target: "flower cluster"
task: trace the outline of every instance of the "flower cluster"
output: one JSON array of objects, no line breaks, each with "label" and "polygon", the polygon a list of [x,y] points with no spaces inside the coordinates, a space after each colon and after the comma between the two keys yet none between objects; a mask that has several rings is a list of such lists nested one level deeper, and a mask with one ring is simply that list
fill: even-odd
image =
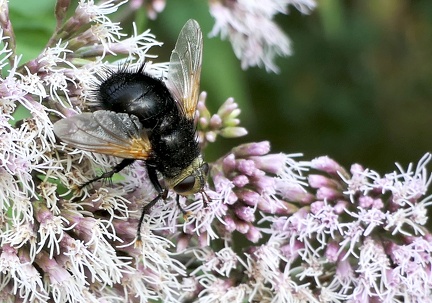
[{"label": "flower cluster", "polygon": [[[349,171],[330,158],[322,157],[309,161],[299,161],[300,154],[273,154],[267,141],[239,145],[212,163],[206,193],[180,199],[179,203],[189,214],[184,218],[172,193],[153,207],[150,216],[145,216],[141,231],[142,246],[135,245],[137,226],[143,206],[157,195],[148,177],[145,164],[139,161],[120,172],[112,184],[96,183],[77,192],[76,188],[117,163],[120,159],[73,149],[57,142],[51,122],[87,109],[92,100],[90,83],[108,66],[127,64],[133,68],[144,63],[147,72],[162,77],[167,70],[167,64],[151,64],[149,50],[159,44],[148,31],[128,37],[109,16],[126,2],[106,1],[96,6],[92,0],[80,0],[73,14],[70,1],[58,0],[56,8],[57,28],[41,55],[28,62],[21,62],[21,56],[15,53],[15,39],[5,1],[0,2],[0,67],[3,75],[0,81],[0,302],[327,302],[431,302],[432,279],[431,274],[432,238],[427,227],[427,211],[432,202],[427,193],[432,178],[426,168],[432,157],[427,153],[419,163],[383,176],[356,163]],[[203,148],[220,136],[231,138],[246,135],[246,130],[239,126],[239,108],[232,98],[228,99],[214,115],[205,106],[206,94],[202,92],[197,109],[197,124],[199,139]],[[262,1],[269,6],[254,1],[212,1],[210,5],[221,5],[232,12],[265,16],[269,21],[276,12],[283,12],[289,3],[311,8],[311,1]],[[145,1],[153,10],[153,15],[161,11],[165,1]],[[111,55],[120,55],[123,59],[110,65]],[[239,52],[247,56],[248,48],[239,48]],[[16,121],[19,112],[26,117]],[[131,6],[142,2],[133,0]]]},{"label": "flower cluster", "polygon": [[243,127],[239,127],[240,120],[237,118],[240,113],[237,103],[235,103],[233,98],[228,98],[225,102],[219,109],[216,114],[211,115],[205,104],[207,94],[203,91],[200,95],[197,107],[197,122],[199,133],[199,140],[202,147],[205,147],[207,143],[214,143],[218,135],[227,138],[233,138],[243,136],[247,134],[247,130]]},{"label": "flower cluster", "polygon": [[431,302],[431,276],[430,272],[432,241],[426,226],[426,207],[431,204],[430,197],[426,197],[426,191],[432,179],[425,166],[431,160],[431,154],[426,154],[414,170],[411,164],[406,172],[399,166],[399,171],[381,177],[378,173],[355,164],[349,173],[337,163],[327,157],[320,157],[310,162],[310,167],[313,171],[308,176],[309,191],[315,195],[313,202],[305,206],[289,217],[267,218],[272,223],[269,232],[269,240],[266,245],[272,244],[280,249],[280,261],[284,266],[281,273],[289,275],[290,282],[281,287],[280,283],[272,284],[277,296],[286,296],[287,292],[292,292],[289,296],[293,301],[308,298],[308,302],[364,302],[368,301],[389,302]]},{"label": "flower cluster", "polygon": [[[228,38],[235,54],[241,61],[241,67],[245,69],[256,66],[263,67],[269,72],[273,72],[277,73],[280,70],[274,61],[277,56],[288,56],[292,54],[291,44],[290,40],[273,19],[278,14],[288,14],[290,5],[294,7],[302,14],[309,14],[317,5],[315,0],[212,0],[208,0],[209,4],[210,12],[214,19],[215,23],[211,32],[210,36],[214,37],[219,35],[224,39]],[[165,8],[165,0],[132,0],[129,7],[133,10],[139,10],[144,4],[147,10],[147,14],[150,19],[155,19],[160,12]]]},{"label": "flower cluster", "polygon": [[278,68],[274,62],[275,56],[286,56],[291,54],[291,43],[289,39],[277,25],[273,20],[274,16],[279,13],[287,14],[288,10],[288,5],[292,5],[298,9],[301,13],[306,14],[316,7],[316,3],[312,0],[263,0],[259,1],[241,0],[210,0],[210,11],[216,22],[210,35],[215,36],[219,34],[224,38],[228,37],[233,47],[234,52],[241,61],[242,68],[245,69],[251,66],[264,66],[267,71],[278,72]]},{"label": "flower cluster", "polygon": [[[169,262],[168,240],[153,238],[154,248],[160,252],[153,255],[168,261],[157,260],[155,266],[161,266],[166,269],[166,274],[157,271],[157,276],[168,284],[156,283],[155,274],[151,276],[152,263],[143,261],[144,255],[117,235],[118,231],[124,229],[136,230],[135,222],[126,223],[134,209],[128,207],[131,202],[122,196],[125,190],[113,188],[98,188],[91,192],[85,190],[81,197],[73,189],[98,173],[101,167],[110,167],[116,160],[110,157],[65,148],[56,143],[51,120],[74,114],[86,107],[89,90],[89,85],[110,55],[122,55],[139,66],[145,61],[147,70],[156,74],[166,71],[167,65],[152,65],[147,52],[151,47],[160,45],[148,31],[127,37],[118,23],[113,23],[108,16],[116,11],[122,3],[107,0],[98,6],[92,1],[80,1],[71,17],[67,18],[70,2],[58,1],[55,12],[57,28],[41,54],[30,62],[21,62],[21,57],[15,53],[15,38],[8,14],[7,3],[2,0],[0,22],[2,29],[0,33],[0,67],[5,77],[0,79],[0,179],[1,249],[0,260],[1,276],[0,297],[2,302],[24,301],[29,302],[92,302],[103,299],[122,302],[129,297],[139,297],[143,301],[160,298],[162,293],[169,297],[172,288],[169,284],[182,270],[175,261]],[[14,120],[18,111],[24,117],[19,121]]]},{"label": "flower cluster", "polygon": [[[223,241],[218,250],[212,247],[191,248],[191,235],[186,233],[190,251],[197,265],[193,277],[189,276],[187,283],[195,286],[189,295],[191,299],[199,293],[200,302],[405,302],[431,302],[432,237],[425,225],[427,221],[426,210],[432,203],[431,196],[426,196],[426,191],[432,179],[426,168],[432,157],[429,153],[423,157],[415,168],[411,164],[406,171],[399,167],[399,171],[381,177],[378,173],[355,164],[349,173],[335,161],[326,157],[321,157],[309,162],[297,162],[285,155],[265,154],[267,142],[240,146],[215,163],[211,176],[216,188],[226,187],[225,206],[216,225]],[[239,253],[235,243],[240,239],[243,243],[243,251]],[[245,237],[233,237],[232,232],[237,232]],[[307,182],[301,177],[301,173],[307,176]]]}]

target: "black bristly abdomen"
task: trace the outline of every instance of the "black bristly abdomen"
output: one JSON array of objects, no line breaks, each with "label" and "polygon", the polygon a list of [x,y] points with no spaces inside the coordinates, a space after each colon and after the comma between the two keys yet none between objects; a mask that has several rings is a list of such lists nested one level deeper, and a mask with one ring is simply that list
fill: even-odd
[{"label": "black bristly abdomen", "polygon": [[151,129],[161,122],[162,118],[168,116],[172,110],[176,106],[175,102],[165,84],[160,80],[143,73],[141,69],[135,72],[125,71],[109,72],[108,77],[102,80],[100,87],[95,95],[98,102],[98,106],[103,109],[123,113],[134,114],[139,120],[143,124],[144,128]]}]

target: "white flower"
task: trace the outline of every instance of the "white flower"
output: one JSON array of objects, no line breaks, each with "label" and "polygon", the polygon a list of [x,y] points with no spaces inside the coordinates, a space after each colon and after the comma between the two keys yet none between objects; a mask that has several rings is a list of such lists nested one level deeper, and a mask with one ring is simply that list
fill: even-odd
[{"label": "white flower", "polygon": [[10,290],[11,295],[16,298],[17,296],[25,301],[32,301],[39,300],[43,302],[49,299],[48,293],[46,291],[43,286],[42,278],[36,268],[29,263],[20,260],[16,250],[8,245],[2,245],[2,251],[0,257],[0,270],[4,277],[4,281],[12,281],[12,287]]},{"label": "white flower", "polygon": [[77,9],[76,14],[82,18],[86,18],[90,21],[97,23],[111,23],[111,21],[107,15],[111,14],[117,11],[120,6],[128,1],[122,1],[118,3],[114,3],[117,1],[112,0],[106,1],[99,5],[95,5],[93,0],[80,0]]},{"label": "white flower", "polygon": [[207,204],[207,207],[203,207],[203,200],[198,200],[193,203],[187,208],[192,214],[185,223],[183,227],[184,231],[190,228],[192,232],[198,235],[204,234],[208,246],[212,240],[219,238],[218,232],[213,227],[214,222],[218,221],[224,224],[223,218],[226,213],[227,209],[223,199],[219,198],[214,198],[211,202]]},{"label": "white flower", "polygon": [[198,260],[204,264],[195,269],[190,275],[194,275],[200,271],[210,272],[214,271],[223,276],[228,277],[230,276],[230,272],[235,269],[239,261],[241,261],[237,255],[232,249],[231,247],[226,247],[214,253],[211,249],[202,248],[204,249],[192,249],[192,251]]}]

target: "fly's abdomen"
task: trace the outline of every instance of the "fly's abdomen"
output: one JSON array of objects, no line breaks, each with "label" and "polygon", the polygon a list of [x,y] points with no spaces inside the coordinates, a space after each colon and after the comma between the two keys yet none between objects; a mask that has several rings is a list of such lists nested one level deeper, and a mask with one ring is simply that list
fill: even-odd
[{"label": "fly's abdomen", "polygon": [[121,113],[126,113],[136,115],[145,128],[151,129],[155,127],[176,105],[172,97],[164,83],[157,79],[151,77],[139,71],[135,73],[118,72],[111,75],[101,83],[99,91],[97,94],[97,99],[102,109],[109,110]]}]

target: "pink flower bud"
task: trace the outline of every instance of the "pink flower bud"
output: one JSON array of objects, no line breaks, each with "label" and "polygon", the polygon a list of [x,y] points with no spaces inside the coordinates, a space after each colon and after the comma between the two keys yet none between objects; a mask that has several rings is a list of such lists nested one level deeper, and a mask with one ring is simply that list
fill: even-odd
[{"label": "pink flower bud", "polygon": [[256,142],[244,144],[234,148],[232,150],[236,157],[240,158],[244,158],[252,156],[261,156],[267,154],[270,150],[270,145],[268,141],[264,141],[260,142]]}]

